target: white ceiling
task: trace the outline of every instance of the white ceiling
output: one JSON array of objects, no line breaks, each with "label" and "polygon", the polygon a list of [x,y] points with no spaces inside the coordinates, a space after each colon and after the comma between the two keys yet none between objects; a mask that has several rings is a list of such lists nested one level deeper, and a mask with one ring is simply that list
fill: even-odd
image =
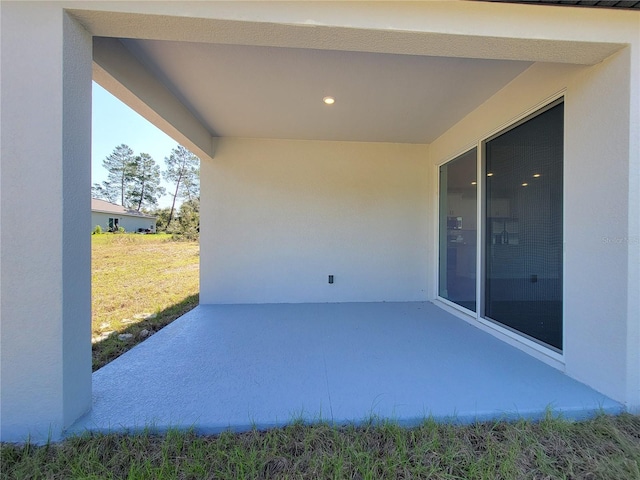
[{"label": "white ceiling", "polygon": [[[149,40],[122,39],[124,46],[162,81],[167,88],[207,127],[213,136],[416,143],[430,143],[532,64],[518,61],[436,57],[379,53]],[[330,107],[321,102],[325,95],[335,96],[337,102]]]}]

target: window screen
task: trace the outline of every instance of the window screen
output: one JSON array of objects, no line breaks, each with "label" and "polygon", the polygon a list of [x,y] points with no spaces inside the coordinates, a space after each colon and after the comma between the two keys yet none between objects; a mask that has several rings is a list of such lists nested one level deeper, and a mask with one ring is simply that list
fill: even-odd
[{"label": "window screen", "polygon": [[486,217],[484,299],[484,316],[557,349],[562,350],[562,303],[563,197],[563,104],[559,103],[527,121],[485,143],[486,187]]}]

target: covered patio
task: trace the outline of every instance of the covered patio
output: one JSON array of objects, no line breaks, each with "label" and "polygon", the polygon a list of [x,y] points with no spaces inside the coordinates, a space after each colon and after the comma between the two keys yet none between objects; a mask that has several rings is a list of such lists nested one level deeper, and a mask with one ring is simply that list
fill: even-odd
[{"label": "covered patio", "polygon": [[[44,442],[85,430],[192,427],[204,432],[269,426],[295,420],[357,421],[377,416],[411,424],[429,416],[464,420],[543,415],[548,408],[575,419],[596,412],[640,411],[640,141],[640,73],[637,11],[465,1],[389,2],[2,2],[2,168],[0,440]],[[95,374],[91,373],[91,157],[92,79],[201,158],[200,307]],[[495,324],[486,307],[488,249],[482,247],[490,238],[510,249],[517,269],[503,269],[499,282],[536,288],[561,284],[562,336],[549,348]],[[562,153],[562,176],[541,171],[525,172],[494,196],[503,213],[486,209],[489,171],[486,147],[495,137],[523,125],[555,102],[563,103],[563,118],[555,131]],[[475,185],[475,196],[452,190],[450,208],[443,209],[441,168],[471,150],[477,153],[465,185]],[[440,263],[445,241],[455,244],[457,277],[471,281],[470,298],[458,299],[441,290]],[[557,214],[547,213],[549,202],[525,203],[515,193],[538,177],[558,184]],[[557,268],[552,272],[543,256],[519,251],[556,238]],[[446,302],[475,300],[477,308],[452,315],[438,308]],[[522,219],[530,211],[555,220],[552,234]],[[448,233],[450,216],[453,225],[476,233],[471,238]],[[495,218],[504,218],[501,240],[491,235]]]},{"label": "covered patio", "polygon": [[201,305],[94,374],[92,410],[66,431],[67,435],[88,431],[101,432],[194,428],[198,433],[211,434],[229,430],[263,429],[298,421],[326,421],[337,424],[367,421],[373,418],[389,419],[410,427],[429,417],[456,422],[543,417],[549,410],[570,419],[582,419],[600,412],[621,413],[623,406],[552,367],[474,327],[429,302],[288,304],[252,305]]}]

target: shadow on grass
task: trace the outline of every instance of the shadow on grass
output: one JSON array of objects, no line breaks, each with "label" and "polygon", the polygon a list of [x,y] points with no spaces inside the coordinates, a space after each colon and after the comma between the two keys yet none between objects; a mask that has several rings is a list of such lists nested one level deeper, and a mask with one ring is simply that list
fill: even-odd
[{"label": "shadow on grass", "polygon": [[[92,345],[92,367],[94,372],[143,341],[179,317],[183,315],[197,306],[199,302],[199,294],[194,294],[171,306],[157,313],[157,317],[150,319],[144,319],[134,324],[130,324],[125,328],[115,332],[107,338]],[[120,334],[132,334],[131,338],[123,340],[118,339]],[[148,335],[142,335],[143,330],[147,330]]]}]

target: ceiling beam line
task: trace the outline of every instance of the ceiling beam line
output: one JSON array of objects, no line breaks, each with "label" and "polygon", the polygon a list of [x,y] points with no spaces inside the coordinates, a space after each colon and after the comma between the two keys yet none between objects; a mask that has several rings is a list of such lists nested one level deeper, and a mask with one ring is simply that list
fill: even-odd
[{"label": "ceiling beam line", "polygon": [[215,153],[215,137],[171,91],[166,87],[115,38],[93,37],[93,80],[161,130],[201,158],[213,158]]},{"label": "ceiling beam line", "polygon": [[[530,38],[497,36],[494,30],[490,36],[479,32],[468,34],[450,32],[349,27],[333,25],[281,23],[176,16],[154,15],[135,13],[68,10],[93,35],[104,35],[106,31],[120,38],[178,41],[200,43],[212,43],[365,52],[499,60],[513,60],[590,65],[597,64],[626,45],[614,41],[605,43],[567,38],[563,40],[546,38],[542,35]],[[477,2],[490,6],[490,2]]]}]

